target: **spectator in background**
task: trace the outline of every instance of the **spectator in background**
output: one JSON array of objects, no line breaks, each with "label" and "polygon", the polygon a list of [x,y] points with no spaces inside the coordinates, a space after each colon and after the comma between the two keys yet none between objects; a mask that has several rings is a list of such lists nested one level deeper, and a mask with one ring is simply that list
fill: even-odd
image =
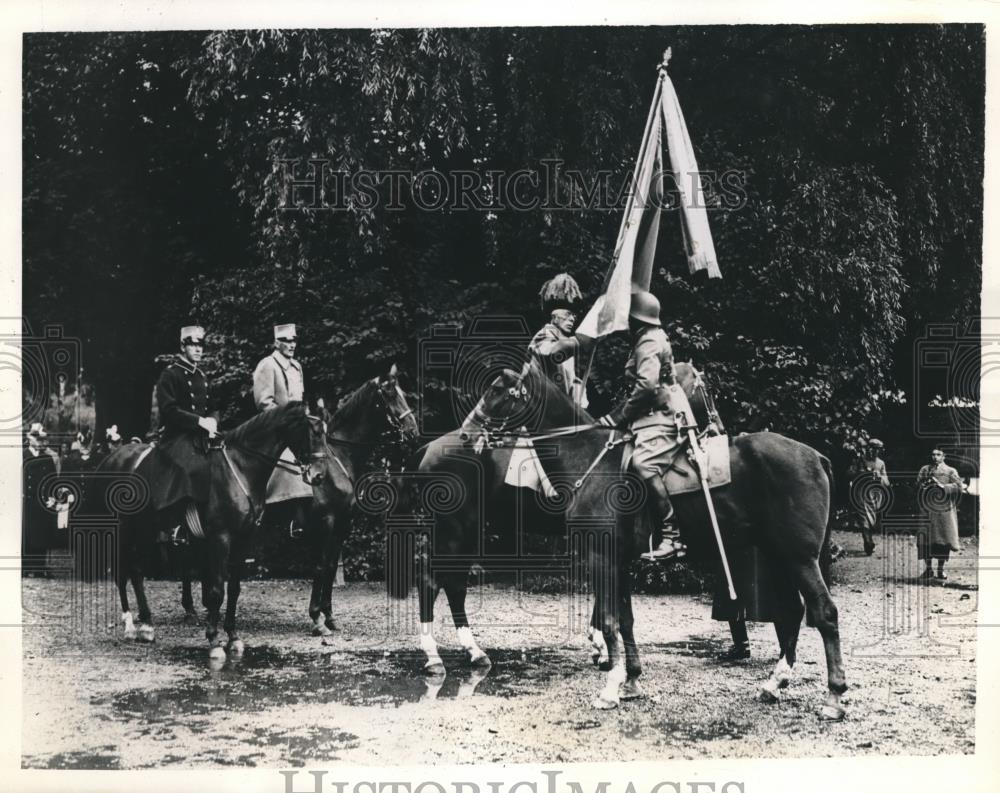
[{"label": "spectator in background", "polygon": [[937,579],[946,579],[945,564],[950,557],[950,551],[960,551],[957,517],[957,501],[966,487],[955,469],[945,464],[945,453],[939,448],[933,448],[932,453],[932,463],[921,468],[917,478],[919,507],[926,517],[917,533],[918,558],[925,560],[925,569],[921,575],[921,579],[930,579],[933,575],[932,565],[935,558],[938,562]]},{"label": "spectator in background", "polygon": [[881,533],[882,514],[888,503],[887,489],[890,485],[885,465],[880,456],[884,448],[883,444],[877,437],[859,441],[859,451],[849,467],[848,474],[850,486],[850,506],[852,522],[861,532],[865,554],[871,556],[876,546],[873,536]]},{"label": "spectator in background", "polygon": [[[57,473],[56,463],[52,455],[47,452],[45,445],[47,435],[41,423],[34,423],[27,432],[22,467],[22,551],[24,557],[43,557],[52,545],[56,527],[56,514],[46,507],[47,494],[42,492],[42,483],[48,477]],[[29,564],[22,568],[31,576],[33,567]]]}]

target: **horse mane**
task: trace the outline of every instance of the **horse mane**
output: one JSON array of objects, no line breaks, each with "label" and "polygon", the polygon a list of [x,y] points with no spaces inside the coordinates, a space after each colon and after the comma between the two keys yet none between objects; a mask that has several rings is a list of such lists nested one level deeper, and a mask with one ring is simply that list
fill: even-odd
[{"label": "horse mane", "polygon": [[361,417],[363,411],[368,407],[370,391],[377,386],[376,380],[367,380],[354,391],[342,399],[338,407],[330,419],[329,423],[328,432],[338,429],[346,425],[356,423]]},{"label": "horse mane", "polygon": [[249,446],[261,435],[273,432],[276,428],[289,426],[298,418],[298,414],[305,415],[305,404],[300,401],[292,401],[283,406],[263,411],[242,423],[232,430],[225,432],[227,440]]}]

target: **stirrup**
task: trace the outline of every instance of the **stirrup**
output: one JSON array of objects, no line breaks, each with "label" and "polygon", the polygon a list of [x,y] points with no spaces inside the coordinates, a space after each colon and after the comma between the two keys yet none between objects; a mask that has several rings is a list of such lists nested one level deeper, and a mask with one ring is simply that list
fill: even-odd
[{"label": "stirrup", "polygon": [[674,558],[678,559],[686,556],[687,550],[687,546],[678,540],[665,540],[661,541],[660,545],[654,548],[652,544],[652,536],[650,536],[650,547],[648,551],[640,554],[640,558],[649,561],[662,561]]},{"label": "stirrup", "polygon": [[183,525],[180,524],[173,527],[169,541],[174,546],[189,545],[189,540],[186,534],[183,534]]},{"label": "stirrup", "polygon": [[289,522],[288,528],[290,539],[297,539],[301,537],[305,534],[305,527],[301,526],[294,519]]}]

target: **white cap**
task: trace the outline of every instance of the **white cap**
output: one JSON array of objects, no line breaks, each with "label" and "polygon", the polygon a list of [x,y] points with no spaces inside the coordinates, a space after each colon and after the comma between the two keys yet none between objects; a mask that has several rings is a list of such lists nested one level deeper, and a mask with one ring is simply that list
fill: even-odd
[{"label": "white cap", "polygon": [[296,328],[295,324],[280,324],[274,326],[274,340],[291,339],[296,339]]},{"label": "white cap", "polygon": [[183,342],[189,339],[195,341],[204,341],[205,332],[203,327],[198,325],[182,326],[180,333],[180,340]]},{"label": "white cap", "polygon": [[106,429],[106,436],[107,440],[114,442],[120,440],[121,438],[118,432],[117,424],[116,424]]},{"label": "white cap", "polygon": [[40,437],[46,437],[47,435],[41,422],[36,422],[31,424],[27,434],[30,436]]}]

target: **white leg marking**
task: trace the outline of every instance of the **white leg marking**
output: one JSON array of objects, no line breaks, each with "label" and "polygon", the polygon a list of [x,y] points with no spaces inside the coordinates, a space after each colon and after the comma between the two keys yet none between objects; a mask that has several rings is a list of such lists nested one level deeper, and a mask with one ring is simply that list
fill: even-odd
[{"label": "white leg marking", "polygon": [[612,668],[606,673],[605,684],[598,696],[593,702],[594,707],[601,709],[611,709],[617,707],[620,700],[620,692],[622,684],[626,682],[627,676],[626,672],[622,638],[619,633],[616,637],[617,647],[616,657]]},{"label": "white leg marking", "polygon": [[427,658],[425,668],[437,666],[443,667],[443,663],[439,655],[436,641],[433,634],[433,622],[421,622],[420,629],[420,645]]},{"label": "white leg marking", "polygon": [[478,646],[472,633],[471,628],[467,627],[457,629],[458,641],[468,654],[470,662],[474,665],[490,665],[490,660],[486,653]]},{"label": "white leg marking", "polygon": [[760,693],[760,697],[763,701],[772,702],[776,702],[779,698],[779,690],[787,687],[790,683],[793,672],[783,655],[778,661],[769,679],[761,686]]},{"label": "white leg marking", "polygon": [[127,611],[122,613],[121,620],[123,627],[123,634],[125,639],[134,639],[136,636],[136,629],[131,612]]}]

